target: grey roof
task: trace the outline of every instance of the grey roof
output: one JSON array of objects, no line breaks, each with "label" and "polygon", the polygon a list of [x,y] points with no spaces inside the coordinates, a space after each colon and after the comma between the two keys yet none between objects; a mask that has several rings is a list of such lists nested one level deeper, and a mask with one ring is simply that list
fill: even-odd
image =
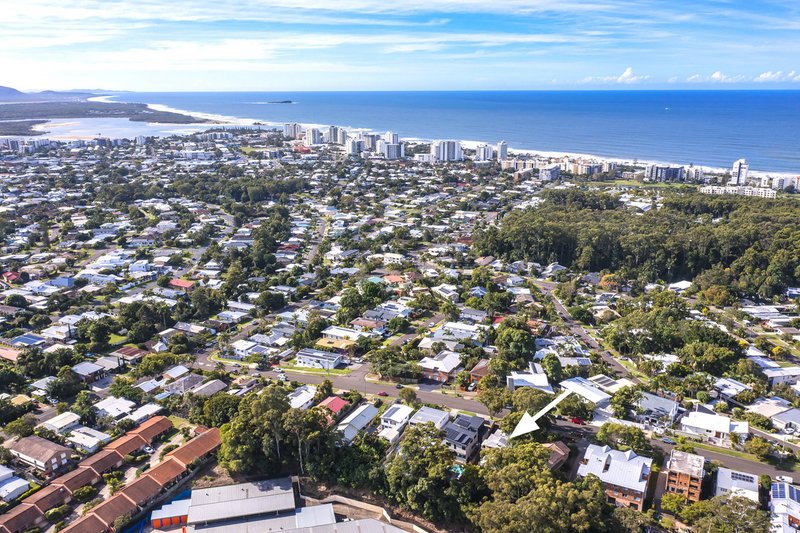
[{"label": "grey roof", "polygon": [[222,381],[217,379],[212,380],[194,388],[191,392],[198,395],[205,396],[210,396],[219,392],[227,388],[227,384]]},{"label": "grey roof", "polygon": [[370,518],[323,525],[281,528],[281,525],[285,524],[296,517],[273,518],[242,520],[217,526],[201,527],[196,527],[195,532],[200,533],[265,533],[273,531],[280,531],[284,533],[404,533],[404,530],[392,525]]},{"label": "grey roof", "polygon": [[78,364],[72,367],[72,370],[76,373],[83,376],[88,376],[100,371],[104,370],[104,367],[89,361],[85,361]]},{"label": "grey roof", "polygon": [[773,416],[772,419],[786,424],[790,423],[796,426],[800,426],[800,409],[793,408]]},{"label": "grey roof", "polygon": [[291,510],[295,508],[295,500],[293,486],[290,478],[280,478],[272,480],[223,486],[212,488],[196,489],[192,491],[191,500],[188,516],[188,524],[194,524],[233,519]]},{"label": "grey roof", "polygon": [[453,443],[464,444],[470,442],[476,438],[479,430],[484,421],[481,417],[475,416],[469,416],[460,414],[452,421],[447,423],[444,428],[446,440]]},{"label": "grey roof", "polygon": [[675,412],[677,408],[677,404],[675,401],[660,397],[650,393],[642,392],[642,396],[637,405],[641,408],[643,414],[661,416],[669,415]]}]

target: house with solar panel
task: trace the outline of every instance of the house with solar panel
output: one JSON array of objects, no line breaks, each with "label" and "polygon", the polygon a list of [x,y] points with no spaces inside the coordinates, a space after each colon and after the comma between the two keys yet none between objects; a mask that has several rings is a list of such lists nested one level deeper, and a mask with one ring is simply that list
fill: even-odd
[{"label": "house with solar panel", "polygon": [[771,531],[774,533],[796,533],[800,525],[800,488],[785,482],[776,482],[771,485],[770,503],[771,521]]}]

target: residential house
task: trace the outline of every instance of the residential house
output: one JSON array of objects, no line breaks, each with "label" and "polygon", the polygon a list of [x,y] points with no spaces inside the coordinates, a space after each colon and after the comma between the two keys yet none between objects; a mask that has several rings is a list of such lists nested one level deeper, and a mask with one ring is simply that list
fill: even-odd
[{"label": "residential house", "polygon": [[34,468],[48,476],[51,476],[67,467],[70,462],[72,452],[69,448],[52,442],[37,436],[33,435],[27,437],[23,437],[9,447],[9,451],[21,462]]},{"label": "residential house", "polygon": [[368,426],[371,421],[375,418],[378,413],[378,409],[370,403],[364,403],[355,409],[337,426],[337,430],[342,433],[345,441],[349,443],[354,439],[359,432]]},{"label": "residential house", "polygon": [[463,462],[467,462],[472,458],[479,447],[482,437],[481,433],[484,423],[484,419],[478,416],[459,414],[453,420],[448,422],[444,427],[445,438],[444,441],[447,445],[456,455],[456,460]]},{"label": "residential house", "polygon": [[422,406],[409,420],[409,425],[413,425],[429,423],[433,424],[438,429],[443,429],[449,420],[449,416],[447,412],[427,406]]},{"label": "residential house", "polygon": [[80,425],[80,415],[69,411],[57,415],[40,424],[41,426],[54,432],[60,435],[65,435]]},{"label": "residential house", "polygon": [[332,370],[344,362],[344,356],[340,354],[308,348],[303,348],[296,353],[295,360],[295,365],[300,366]]},{"label": "residential house", "polygon": [[781,482],[775,482],[771,484],[770,504],[772,533],[796,533],[800,527],[800,488],[789,483]]},{"label": "residential house", "polygon": [[29,482],[14,475],[14,470],[5,466],[0,465],[0,499],[4,502],[11,502],[29,490],[30,486]]},{"label": "residential house", "polygon": [[288,398],[291,407],[295,409],[305,410],[311,407],[314,403],[314,398],[317,391],[316,387],[308,385],[302,385],[287,395],[287,400]]},{"label": "residential house", "polygon": [[747,422],[735,421],[730,418],[720,415],[693,411],[685,415],[681,420],[681,430],[692,435],[700,436],[715,444],[728,444],[733,439],[741,440],[747,436],[749,432],[749,426]]},{"label": "residential house", "polygon": [[652,459],[640,456],[631,450],[623,452],[613,449],[608,446],[601,446],[590,444],[587,448],[581,461],[577,473],[578,477],[585,477],[592,474],[598,477],[603,485],[606,496],[607,503],[620,507],[630,507],[642,512],[652,465]]},{"label": "residential house", "polygon": [[523,387],[528,387],[537,389],[552,395],[553,391],[547,376],[539,364],[531,362],[527,371],[512,371],[507,378],[507,387],[512,392],[518,388]]},{"label": "residential house", "polygon": [[480,359],[476,364],[470,371],[470,383],[474,383],[476,384],[484,377],[490,373],[489,366],[489,359]]},{"label": "residential house", "polygon": [[640,398],[636,404],[637,408],[634,417],[637,422],[653,427],[670,427],[674,422],[678,414],[679,406],[675,401],[646,392],[642,392]]},{"label": "residential house", "polygon": [[757,475],[733,470],[722,467],[718,467],[717,472],[715,490],[714,496],[727,496],[725,495],[745,497],[758,504],[760,502],[759,495],[759,478]]},{"label": "residential house", "polygon": [[379,436],[386,439],[391,445],[398,441],[401,433],[410,418],[413,408],[402,404],[392,404],[381,416],[381,423]]},{"label": "residential house", "polygon": [[330,396],[318,404],[320,407],[324,407],[328,409],[332,412],[333,417],[330,422],[332,423],[334,419],[338,419],[341,414],[350,406],[349,402],[338,396]]},{"label": "residential house", "polygon": [[102,377],[105,373],[104,367],[95,363],[88,361],[84,361],[72,367],[72,370],[86,383],[91,383]]},{"label": "residential house", "polygon": [[418,362],[418,366],[422,369],[423,378],[443,383],[448,381],[456,375],[461,369],[461,356],[459,353],[447,350],[443,350],[434,357],[424,357]]}]

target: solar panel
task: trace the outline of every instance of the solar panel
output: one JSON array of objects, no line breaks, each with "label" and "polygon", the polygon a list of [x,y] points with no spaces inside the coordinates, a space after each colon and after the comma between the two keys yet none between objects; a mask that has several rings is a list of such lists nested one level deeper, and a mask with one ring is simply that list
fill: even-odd
[{"label": "solar panel", "polygon": [[771,489],[773,499],[782,499],[786,497],[786,491],[785,489],[786,485],[782,483],[773,483]]},{"label": "solar panel", "polygon": [[792,485],[788,485],[789,491],[789,498],[794,501],[800,503],[800,490],[794,486]]}]

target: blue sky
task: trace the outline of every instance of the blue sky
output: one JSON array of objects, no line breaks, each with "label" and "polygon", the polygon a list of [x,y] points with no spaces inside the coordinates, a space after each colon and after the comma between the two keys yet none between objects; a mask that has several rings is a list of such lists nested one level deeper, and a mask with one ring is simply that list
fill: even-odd
[{"label": "blue sky", "polygon": [[800,0],[399,0],[395,2],[358,0],[220,0],[208,3],[188,0],[155,1],[151,0],[33,0],[5,1],[0,20],[0,83],[26,90],[96,88],[145,91],[216,90],[360,90],[752,88],[771,89],[800,88]]}]

